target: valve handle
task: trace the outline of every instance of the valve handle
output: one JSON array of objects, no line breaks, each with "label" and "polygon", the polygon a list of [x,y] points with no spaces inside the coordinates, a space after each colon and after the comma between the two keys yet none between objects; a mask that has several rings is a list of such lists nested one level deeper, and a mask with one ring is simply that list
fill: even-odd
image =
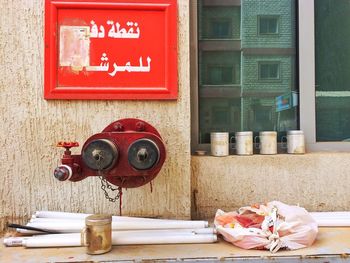
[{"label": "valve handle", "polygon": [[74,141],[69,142],[63,141],[59,141],[56,146],[57,147],[62,147],[66,149],[68,151],[71,149],[69,148],[75,147],[79,147],[79,143],[77,142],[72,142]]}]

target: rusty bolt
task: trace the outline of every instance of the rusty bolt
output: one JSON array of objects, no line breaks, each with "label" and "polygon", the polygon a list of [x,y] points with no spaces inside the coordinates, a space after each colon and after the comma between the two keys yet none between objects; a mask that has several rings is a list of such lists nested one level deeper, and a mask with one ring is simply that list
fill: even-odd
[{"label": "rusty bolt", "polygon": [[145,126],[144,122],[138,122],[137,121],[136,126],[137,131],[144,131],[145,130]]},{"label": "rusty bolt", "polygon": [[122,131],[124,128],[122,124],[123,123],[117,122],[114,124],[114,129],[117,131]]}]

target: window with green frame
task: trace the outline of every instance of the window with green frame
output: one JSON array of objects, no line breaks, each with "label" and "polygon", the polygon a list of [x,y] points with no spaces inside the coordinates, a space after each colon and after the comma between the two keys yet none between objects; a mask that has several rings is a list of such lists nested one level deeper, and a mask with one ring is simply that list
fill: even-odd
[{"label": "window with green frame", "polygon": [[350,49],[349,45],[350,41],[350,36],[349,32],[350,24],[350,2],[346,0],[328,1],[330,0],[317,0],[315,3],[315,44],[316,94],[316,141],[320,142],[335,141],[350,141]]},{"label": "window with green frame", "polygon": [[278,34],[279,28],[278,21],[279,23],[279,17],[277,16],[258,16],[258,29],[259,34]]},{"label": "window with green frame", "polygon": [[280,63],[278,62],[258,62],[259,78],[259,80],[268,81],[280,80]]},{"label": "window with green frame", "polygon": [[[206,144],[210,143],[210,132],[217,131],[226,131],[232,134],[237,131],[251,130],[256,133],[263,130],[277,130],[280,137],[284,135],[286,130],[298,128],[298,106],[296,102],[288,107],[279,108],[276,102],[279,96],[291,96],[298,93],[295,64],[296,56],[296,0],[272,0],[268,1],[254,0],[243,0],[239,1],[227,0],[213,1],[197,0],[197,49],[198,105],[198,133],[197,144]],[[265,34],[277,34],[275,38],[266,37]]]},{"label": "window with green frame", "polygon": [[[348,0],[271,0],[267,1],[253,0],[192,0],[191,4],[192,10],[191,56],[192,128],[192,149],[209,149],[210,131],[229,131],[232,136],[235,131],[253,130],[255,134],[263,130],[276,130],[280,137],[287,131],[293,129],[300,129],[304,131],[308,151],[350,151],[350,53],[348,28],[350,28],[350,5]],[[259,67],[259,62],[278,62],[279,66],[268,65]],[[225,18],[221,23],[219,18]]]}]

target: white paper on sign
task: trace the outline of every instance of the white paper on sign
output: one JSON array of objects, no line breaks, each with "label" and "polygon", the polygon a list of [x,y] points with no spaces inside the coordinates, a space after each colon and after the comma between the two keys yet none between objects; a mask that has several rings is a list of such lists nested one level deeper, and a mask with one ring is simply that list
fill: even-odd
[{"label": "white paper on sign", "polygon": [[89,54],[90,42],[89,38],[90,32],[90,26],[60,26],[59,57],[59,66],[69,66],[77,70],[81,69],[86,66],[89,66]]}]

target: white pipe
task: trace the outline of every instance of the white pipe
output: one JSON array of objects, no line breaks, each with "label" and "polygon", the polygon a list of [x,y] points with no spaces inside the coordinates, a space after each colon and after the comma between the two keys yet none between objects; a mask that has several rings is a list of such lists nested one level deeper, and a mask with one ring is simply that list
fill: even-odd
[{"label": "white pipe", "polygon": [[[204,235],[171,235],[167,236],[161,235],[145,235],[131,236],[123,235],[125,236],[115,235],[113,232],[112,237],[112,245],[130,245],[153,244],[166,244],[205,243],[212,243],[217,241],[217,236],[212,234]],[[49,238],[35,237],[31,237],[23,238],[22,245],[26,247],[58,247],[77,246],[81,246],[81,242],[79,234],[75,237],[70,238],[64,237]]]},{"label": "white pipe", "polygon": [[[64,219],[79,220],[84,219],[88,216],[92,215],[93,214],[79,213],[60,212],[56,211],[38,211],[31,217],[40,218],[49,218]],[[144,218],[136,217],[116,216],[112,216],[112,220],[115,221],[131,221],[129,220],[135,221],[139,221],[150,220],[152,221],[157,220],[165,220],[167,219],[162,219]]]},{"label": "white pipe", "polygon": [[5,246],[15,247],[16,246],[23,246],[23,240],[29,237],[6,237],[8,238],[4,238],[3,242]]},{"label": "white pipe", "polygon": [[350,219],[350,212],[346,211],[336,211],[334,212],[311,212],[309,213],[313,216],[330,217],[349,217]]},{"label": "white pipe", "polygon": [[342,211],[339,211],[335,212],[311,212],[310,214],[314,219],[317,223],[319,227],[349,227],[350,225],[350,212]]},{"label": "white pipe", "polygon": [[78,218],[76,219],[66,218],[33,218],[29,220],[29,223],[36,222],[74,222],[83,221],[86,219],[82,219]]},{"label": "white pipe", "polygon": [[348,220],[349,222],[350,218],[350,217],[326,217],[314,216],[315,215],[311,216],[316,220]]},{"label": "white pipe", "polygon": [[[216,229],[212,228],[205,228],[203,229],[182,229],[160,230],[134,230],[116,231],[112,231],[113,234],[118,235],[128,236],[129,235],[187,235],[212,234],[216,234]],[[32,236],[35,237],[54,237],[67,236],[67,237],[75,235],[80,235],[80,231],[79,233],[75,233],[53,234],[48,234]]]},{"label": "white pipe", "polygon": [[[70,223],[77,224],[78,221],[79,223],[80,224],[85,224],[85,221],[82,219],[68,219],[48,218],[37,218],[29,220],[29,223],[34,223],[34,224],[38,223],[43,224],[49,223],[50,224],[72,224]],[[188,231],[198,233],[215,233],[215,232],[214,228],[205,227],[201,228],[178,228],[184,231]],[[193,224],[193,222],[196,222],[194,226],[197,226],[198,222],[203,222],[205,221],[183,221],[181,222],[186,222],[186,224]],[[174,223],[178,223],[178,221],[163,221],[161,224],[170,222],[176,224]],[[120,223],[116,223],[117,226]],[[179,223],[182,224],[184,223]],[[163,230],[165,229],[160,229]]]},{"label": "white pipe", "polygon": [[348,222],[318,222],[318,227],[350,227],[350,223]]},{"label": "white pipe", "polygon": [[[130,233],[134,232],[141,233],[167,233],[171,232],[178,233],[183,233],[183,232],[187,233],[204,234],[216,234],[217,232],[215,228],[198,228],[194,229],[168,229],[140,230],[128,230],[112,231],[115,232],[125,232]],[[32,230],[22,229],[17,229],[17,232],[23,234],[27,235],[31,235],[35,234],[48,236],[49,234],[44,233],[46,232],[41,232]],[[63,231],[60,233],[77,233],[81,231],[77,231],[71,232]],[[58,235],[56,234],[51,234],[54,235]]]},{"label": "white pipe", "polygon": [[348,219],[315,219],[319,227],[349,227],[350,225],[350,220]]},{"label": "white pipe", "polygon": [[81,239],[79,238],[68,238],[64,237],[58,238],[58,237],[54,239],[52,238],[34,238],[28,237],[28,238],[22,240],[22,246],[27,247],[74,247],[81,246]]},{"label": "white pipe", "polygon": [[[207,222],[205,221],[191,221],[187,220],[182,221],[178,220],[165,220],[154,222],[156,221],[143,221],[139,220],[141,221],[132,221],[112,222],[114,223],[123,225],[123,224],[127,222],[129,224],[141,224],[146,223],[146,225],[150,225],[156,223],[156,224],[161,226],[164,224],[180,225],[176,228],[185,228],[187,224],[188,227],[192,229],[199,229],[208,228]],[[29,220],[29,223],[35,223],[33,224],[39,223],[62,224],[71,224],[69,223],[77,224],[78,221],[81,224],[85,224],[85,220],[77,218],[78,219],[62,218],[33,218]]]},{"label": "white pipe", "polygon": [[[204,221],[173,221],[151,222],[147,221],[143,222],[139,221],[140,222],[127,222],[121,221],[123,222],[112,222],[112,230],[135,230],[158,229],[178,229],[201,228],[206,228],[206,225]],[[63,223],[55,222],[36,222],[28,223],[27,226],[35,227],[37,228],[54,231],[71,232],[80,232],[85,226],[85,222],[82,220],[75,220],[70,222],[61,222]]]},{"label": "white pipe", "polygon": [[38,218],[64,218],[79,219],[84,218],[92,214],[76,213],[63,212],[53,211],[36,211],[34,215]]},{"label": "white pipe", "polygon": [[210,234],[206,235],[207,234],[203,235],[199,235],[181,236],[182,235],[176,236],[167,236],[165,237],[161,235],[148,236],[124,237],[123,236],[119,237],[118,235],[113,235],[112,238],[112,244],[115,245],[131,245],[154,244],[166,244],[189,243],[213,243],[217,241],[217,236],[215,235]]},{"label": "white pipe", "polygon": [[[187,224],[187,222],[191,222],[194,224],[199,224],[197,225],[199,226],[195,228],[201,228],[208,227],[208,224],[209,225],[207,221],[202,221],[180,220],[176,220],[160,219],[146,218],[136,217],[116,216],[112,216],[112,221],[121,222],[119,221],[129,222],[133,221],[138,222],[175,222],[180,224],[182,223]],[[83,219],[92,214],[78,213],[61,212],[55,211],[38,211],[31,217],[40,218],[54,218],[59,219],[57,218],[70,219]]]}]

